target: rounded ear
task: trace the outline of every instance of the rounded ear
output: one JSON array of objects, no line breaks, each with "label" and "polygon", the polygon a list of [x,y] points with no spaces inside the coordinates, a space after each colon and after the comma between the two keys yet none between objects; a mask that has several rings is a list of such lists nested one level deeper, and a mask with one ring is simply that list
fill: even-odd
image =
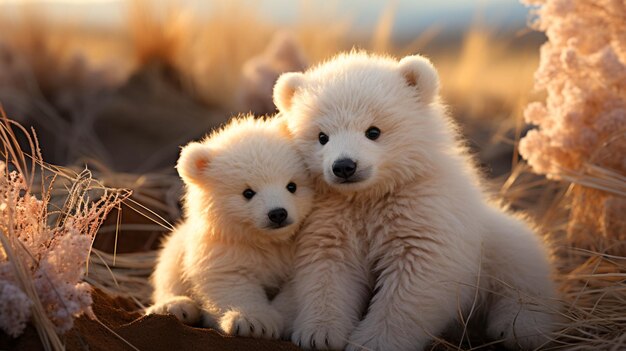
[{"label": "rounded ear", "polygon": [[428,59],[419,55],[405,57],[399,61],[399,68],[408,85],[418,90],[419,98],[423,103],[428,104],[432,102],[439,94],[439,78],[436,69]]},{"label": "rounded ear", "polygon": [[176,167],[179,174],[185,183],[192,183],[201,181],[209,165],[210,161],[211,151],[207,145],[196,142],[192,142],[182,148]]},{"label": "rounded ear", "polygon": [[287,118],[286,118],[283,114],[279,113],[271,119],[271,122],[283,136],[287,137],[291,137],[291,131],[289,130]]},{"label": "rounded ear", "polygon": [[273,95],[273,101],[277,108],[281,111],[289,111],[291,107],[292,103],[292,99],[297,89],[303,84],[304,78],[302,73],[296,72],[289,72],[281,75],[276,82],[274,86]]}]

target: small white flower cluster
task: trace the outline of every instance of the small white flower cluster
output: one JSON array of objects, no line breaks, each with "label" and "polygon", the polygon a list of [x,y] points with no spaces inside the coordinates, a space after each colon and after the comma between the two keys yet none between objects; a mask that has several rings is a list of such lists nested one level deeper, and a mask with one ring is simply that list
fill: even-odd
[{"label": "small white flower cluster", "polygon": [[0,161],[0,230],[6,239],[3,243],[9,243],[13,256],[9,255],[9,249],[0,244],[0,329],[10,335],[15,337],[21,334],[32,315],[33,300],[25,293],[23,279],[19,275],[14,261],[19,260],[27,274],[47,317],[53,324],[57,333],[64,333],[73,327],[73,317],[86,313],[92,315],[91,306],[92,302],[90,285],[82,281],[93,238],[104,217],[109,210],[118,205],[119,197],[106,195],[94,202],[85,201],[85,192],[70,192],[66,206],[62,209],[49,213],[50,199],[49,195],[43,195],[43,201],[31,194],[27,182],[22,174],[16,171],[7,172],[6,164]]},{"label": "small white flower cluster", "polygon": [[[532,102],[525,110],[526,122],[540,126],[530,132],[520,142],[520,152],[537,173],[546,174],[549,178],[559,179],[564,170],[579,171],[587,161],[595,164],[598,149],[602,147],[617,133],[626,133],[626,3],[622,0],[600,0],[590,1],[568,0],[521,0],[528,4],[538,6],[536,10],[538,17],[534,25],[548,36],[548,41],[541,48],[540,65],[535,75],[535,88],[548,92],[546,102]],[[613,145],[612,156],[603,158],[602,166],[626,172],[625,143]]]},{"label": "small white flower cluster", "polygon": [[[609,238],[626,241],[626,218],[622,215],[626,209],[626,200],[621,196],[624,192],[623,176],[626,171],[626,2],[622,0],[521,0],[536,7],[537,20],[533,23],[537,29],[545,32],[548,40],[541,48],[539,67],[535,74],[535,88],[546,93],[546,101],[530,103],[525,110],[526,122],[539,126],[520,140],[519,151],[534,171],[553,179],[563,179],[574,182],[568,231],[569,237],[576,246],[598,249],[605,243],[593,241],[597,238]],[[625,245],[617,245],[614,253],[624,253],[618,248]]]}]

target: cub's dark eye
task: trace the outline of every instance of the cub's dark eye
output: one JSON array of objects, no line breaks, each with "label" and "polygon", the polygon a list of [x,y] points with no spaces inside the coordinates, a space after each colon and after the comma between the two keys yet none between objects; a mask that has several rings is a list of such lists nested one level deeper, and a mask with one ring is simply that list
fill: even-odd
[{"label": "cub's dark eye", "polygon": [[249,189],[244,190],[243,193],[242,193],[245,198],[249,200],[249,199],[253,198],[256,193],[251,189],[247,188]]},{"label": "cub's dark eye", "polygon": [[286,186],[288,187],[286,187],[289,192],[294,193],[296,192],[297,188],[296,184],[292,182],[291,182]]},{"label": "cub's dark eye", "polygon": [[329,140],[329,137],[325,134],[322,132],[320,132],[318,136],[318,139],[321,145],[325,145]]},{"label": "cub's dark eye", "polygon": [[379,128],[372,126],[366,130],[365,135],[368,139],[373,140],[375,140],[380,136],[381,132]]}]

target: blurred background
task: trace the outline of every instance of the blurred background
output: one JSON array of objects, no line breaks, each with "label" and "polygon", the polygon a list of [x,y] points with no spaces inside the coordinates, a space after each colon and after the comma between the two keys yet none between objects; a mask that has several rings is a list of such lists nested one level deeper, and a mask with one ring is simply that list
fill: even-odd
[{"label": "blurred background", "polygon": [[[440,72],[445,100],[495,190],[511,186],[511,171],[519,164],[515,143],[526,130],[521,114],[525,104],[539,97],[532,92],[533,74],[539,60],[539,46],[545,41],[544,34],[527,29],[532,17],[528,9],[515,0],[327,1],[322,2],[277,0],[247,1],[176,1],[62,0],[28,1],[0,0],[0,102],[9,117],[36,131],[45,162],[79,169],[86,165],[108,186],[133,188],[134,199],[171,223],[179,219],[181,184],[173,168],[181,145],[200,137],[238,113],[272,114],[271,88],[281,72],[302,70],[342,51],[358,48],[400,57],[418,52],[429,57]],[[127,211],[122,222],[118,253],[156,247],[163,228],[154,227]],[[99,233],[95,246],[111,250],[116,229],[111,224]],[[507,191],[505,195],[513,197],[515,192]]]}]

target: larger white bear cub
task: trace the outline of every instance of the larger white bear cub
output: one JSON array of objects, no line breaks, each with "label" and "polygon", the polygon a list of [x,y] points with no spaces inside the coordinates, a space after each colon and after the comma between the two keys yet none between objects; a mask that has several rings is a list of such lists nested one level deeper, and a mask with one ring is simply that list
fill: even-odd
[{"label": "larger white bear cub", "polygon": [[488,333],[509,347],[536,348],[549,340],[557,307],[547,252],[542,243],[525,222],[510,215],[490,202],[479,184],[478,176],[439,100],[439,78],[432,64],[421,56],[410,56],[401,60],[353,52],[341,55],[304,73],[288,73],[279,78],[274,91],[275,102],[288,121],[288,126],[318,186],[313,211],[297,238],[296,271],[294,285],[298,308],[292,340],[303,347],[320,349],[421,350],[461,313],[467,318],[477,296],[479,305],[486,305]]}]

